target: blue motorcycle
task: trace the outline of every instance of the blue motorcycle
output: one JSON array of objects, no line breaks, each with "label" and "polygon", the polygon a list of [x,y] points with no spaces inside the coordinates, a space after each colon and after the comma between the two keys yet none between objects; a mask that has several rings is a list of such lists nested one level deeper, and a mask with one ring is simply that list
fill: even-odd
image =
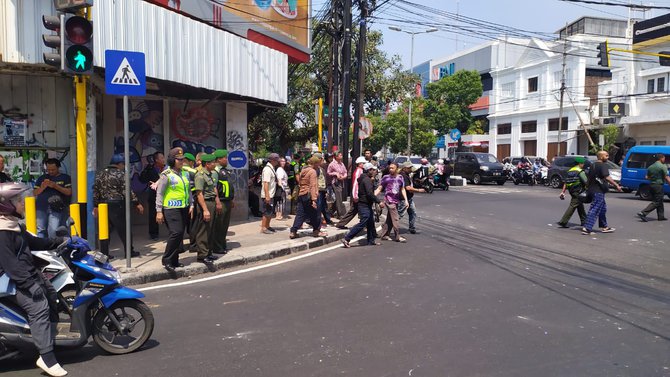
[{"label": "blue motorcycle", "polygon": [[[78,237],[71,237],[56,250],[72,271],[77,285],[77,293],[72,304],[72,309],[66,313],[61,312],[55,339],[55,346],[61,348],[75,348],[87,345],[90,336],[101,349],[112,354],[125,354],[130,353],[142,347],[152,334],[154,326],[154,317],[148,306],[138,299],[145,297],[143,293],[121,285],[120,274],[108,262],[108,257],[100,253],[88,254],[91,249],[87,241]],[[26,314],[8,298],[0,298],[0,360],[16,356],[21,353],[35,353],[35,348],[31,337]]]}]

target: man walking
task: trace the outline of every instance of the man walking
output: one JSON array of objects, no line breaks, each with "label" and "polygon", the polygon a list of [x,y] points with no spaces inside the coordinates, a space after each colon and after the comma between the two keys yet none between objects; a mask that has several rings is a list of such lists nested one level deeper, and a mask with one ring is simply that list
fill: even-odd
[{"label": "man walking", "polygon": [[159,228],[156,222],[156,214],[155,210],[156,192],[151,186],[160,179],[160,173],[165,169],[165,158],[162,152],[155,152],[152,156],[153,162],[144,169],[140,175],[140,181],[145,184],[150,185],[147,189],[148,215],[148,221],[149,235],[151,240],[157,241],[159,234]]},{"label": "man walking", "polygon": [[210,264],[219,258],[212,254],[214,247],[214,225],[216,218],[222,211],[216,190],[217,175],[214,171],[215,167],[214,154],[204,154],[201,158],[203,166],[196,174],[194,183],[195,205],[194,223],[193,227],[195,234],[198,261],[206,264]]},{"label": "man walking", "polygon": [[342,242],[345,248],[349,248],[351,240],[365,227],[367,231],[366,236],[367,245],[381,245],[375,239],[376,236],[375,223],[372,207],[374,203],[379,203],[383,206],[375,194],[372,179],[377,173],[377,167],[369,163],[364,164],[365,173],[358,178],[358,199],[357,204],[360,222],[351,229],[345,236]]},{"label": "man walking", "polygon": [[402,200],[406,203],[408,202],[403,178],[398,173],[398,167],[396,163],[392,162],[389,166],[389,174],[382,177],[380,185],[375,192],[376,196],[383,190],[385,191],[384,202],[387,209],[387,214],[386,221],[382,227],[381,236],[382,240],[391,240],[391,232],[394,233],[393,239],[397,242],[406,242],[405,238],[400,236],[399,227],[399,219],[398,206]]},{"label": "man walking", "polygon": [[667,219],[664,214],[664,198],[663,185],[665,180],[670,185],[670,178],[668,175],[668,168],[665,163],[666,157],[663,153],[659,153],[656,157],[658,160],[647,169],[646,179],[650,181],[650,188],[652,195],[652,202],[642,211],[636,215],[644,222],[648,222],[646,216],[655,209],[657,212],[657,217],[658,221],[666,221]]},{"label": "man walking", "polygon": [[218,178],[217,185],[217,192],[222,209],[220,214],[215,216],[214,233],[214,248],[213,252],[217,254],[225,254],[229,251],[226,239],[230,223],[231,213],[234,206],[234,187],[229,180],[230,174],[227,169],[228,163],[228,150],[220,149],[215,151],[216,163],[216,170]]},{"label": "man walking", "polygon": [[346,229],[348,224],[358,213],[358,206],[356,205],[356,201],[358,198],[358,192],[359,186],[358,179],[363,173],[363,167],[366,162],[366,158],[361,156],[357,158],[355,162],[356,168],[353,173],[352,178],[353,182],[352,193],[352,199],[349,210],[344,216],[339,219],[338,223],[336,223],[336,227],[340,229]]},{"label": "man walking", "polygon": [[318,175],[317,170],[323,159],[317,156],[313,156],[308,160],[309,165],[304,167],[301,171],[298,180],[299,187],[298,204],[297,210],[293,225],[290,229],[290,233],[289,237],[293,239],[298,237],[297,231],[302,228],[303,223],[308,222],[313,228],[312,237],[324,237],[328,235],[324,232],[320,232],[321,222],[318,209]]},{"label": "man walking", "polygon": [[47,173],[39,177],[35,183],[34,194],[36,197],[36,204],[37,226],[38,236],[44,238],[54,238],[56,229],[60,226],[64,225],[70,202],[70,198],[72,194],[71,179],[69,175],[60,173],[60,161],[54,158],[46,159],[46,167]]},{"label": "man walking", "polygon": [[268,157],[268,161],[261,174],[262,183],[261,192],[261,197],[263,204],[262,212],[263,216],[261,222],[261,233],[266,234],[272,234],[276,232],[270,225],[271,219],[275,216],[274,201],[278,188],[276,174],[275,170],[279,164],[279,155],[276,153],[271,153]]},{"label": "man walking", "polygon": [[176,147],[169,151],[167,162],[169,168],[162,172],[156,188],[156,220],[158,224],[166,223],[169,233],[164,254],[162,258],[163,267],[169,272],[174,272],[175,268],[185,266],[178,261],[179,253],[183,248],[183,239],[185,230],[193,210],[191,192],[189,188],[189,173],[182,169],[183,165],[184,155],[182,148]]},{"label": "man walking", "polygon": [[586,220],[586,213],[584,205],[579,199],[578,195],[585,190],[588,178],[583,170],[585,162],[585,158],[579,156],[575,158],[576,165],[568,170],[566,179],[565,179],[560,197],[561,201],[565,199],[565,193],[567,189],[571,197],[570,203],[561,220],[557,223],[560,228],[568,228],[568,222],[577,209],[580,220],[580,223],[583,228]]},{"label": "man walking", "polygon": [[[125,163],[124,154],[114,154],[111,159],[108,167],[96,174],[93,186],[93,202],[94,208],[92,213],[97,219],[98,213],[98,205],[102,203],[106,203],[108,207],[108,219],[112,226],[116,231],[124,247],[124,256],[127,251],[126,238],[125,190]],[[134,192],[130,189],[131,201],[141,216],[145,210]],[[131,235],[131,257],[137,257],[141,254],[133,249]],[[111,260],[114,256],[109,256]]]},{"label": "man walking", "polygon": [[347,169],[342,161],[343,157],[341,150],[334,152],[334,158],[327,168],[327,173],[330,178],[335,196],[335,206],[337,213],[337,217],[341,219],[345,216],[346,210],[343,201],[344,188],[347,175]]},{"label": "man walking", "polygon": [[416,230],[415,226],[416,222],[416,209],[413,200],[414,193],[425,193],[425,189],[418,189],[413,186],[413,183],[410,175],[412,171],[413,165],[410,161],[405,161],[402,165],[401,175],[403,179],[406,192],[407,200],[406,204],[401,203],[398,209],[400,217],[404,216],[405,211],[407,212],[409,219],[409,232],[412,234],[416,234]]},{"label": "man walking", "polygon": [[615,229],[608,226],[606,215],[607,208],[605,200],[605,193],[609,191],[608,182],[617,189],[618,193],[622,191],[621,187],[610,176],[609,171],[605,163],[609,157],[608,152],[604,151],[600,151],[596,154],[598,160],[590,170],[588,184],[589,190],[593,196],[593,201],[588,212],[585,224],[582,230],[582,235],[589,235],[593,234],[593,227],[597,218],[602,233],[613,233]]}]

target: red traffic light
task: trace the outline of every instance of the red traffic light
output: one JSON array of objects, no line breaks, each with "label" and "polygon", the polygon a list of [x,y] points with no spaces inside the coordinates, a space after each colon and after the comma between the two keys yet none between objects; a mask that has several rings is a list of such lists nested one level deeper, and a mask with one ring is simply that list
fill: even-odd
[{"label": "red traffic light", "polygon": [[83,17],[77,16],[68,18],[65,24],[65,32],[66,38],[70,41],[75,44],[84,44],[89,42],[92,38],[93,30],[91,22]]}]

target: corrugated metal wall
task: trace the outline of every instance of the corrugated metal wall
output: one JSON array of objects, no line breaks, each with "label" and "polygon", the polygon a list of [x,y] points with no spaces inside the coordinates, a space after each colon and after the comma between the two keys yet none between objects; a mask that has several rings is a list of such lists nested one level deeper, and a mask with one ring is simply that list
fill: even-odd
[{"label": "corrugated metal wall", "polygon": [[[93,9],[94,35],[94,65],[105,67],[104,50],[109,49],[145,52],[147,59],[147,76],[163,80],[280,103],[287,103],[288,58],[285,54],[180,15],[176,13],[141,0],[96,1]],[[41,18],[42,14],[55,14],[52,1],[40,0],[1,0],[0,5],[0,49],[4,62],[42,64],[42,53],[51,51],[42,45],[41,35],[48,31],[42,27]]]}]

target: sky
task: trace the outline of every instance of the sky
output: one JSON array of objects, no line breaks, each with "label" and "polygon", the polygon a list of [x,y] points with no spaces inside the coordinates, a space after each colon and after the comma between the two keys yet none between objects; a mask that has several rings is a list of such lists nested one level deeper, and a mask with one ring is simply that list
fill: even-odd
[{"label": "sky", "polygon": [[[400,55],[404,67],[409,67],[411,37],[405,33],[389,30],[389,26],[393,25],[409,31],[422,31],[431,27],[416,21],[404,22],[400,21],[418,17],[410,15],[407,11],[397,8],[400,6],[415,10],[415,6],[401,2],[405,1],[426,6],[462,16],[533,32],[553,33],[582,16],[595,16],[609,18],[628,19],[628,8],[563,2],[558,0],[390,0],[390,6],[380,7],[379,12],[373,15],[378,17],[370,27],[383,33],[384,39],[382,49],[390,55]],[[467,49],[486,42],[486,39],[477,38],[471,35],[444,30],[415,36],[414,51],[414,65],[433,59],[445,57],[457,51]],[[670,10],[652,10],[645,13],[639,12],[633,13],[633,17],[642,18],[651,18],[670,12]],[[645,1],[645,5],[670,6],[670,0],[655,0],[653,4]],[[444,22],[436,15],[431,22]],[[324,0],[316,0],[315,7],[319,6]],[[618,0],[614,2],[628,3],[629,0]],[[385,0],[377,0],[378,3]],[[639,0],[634,3],[640,4]]]}]

